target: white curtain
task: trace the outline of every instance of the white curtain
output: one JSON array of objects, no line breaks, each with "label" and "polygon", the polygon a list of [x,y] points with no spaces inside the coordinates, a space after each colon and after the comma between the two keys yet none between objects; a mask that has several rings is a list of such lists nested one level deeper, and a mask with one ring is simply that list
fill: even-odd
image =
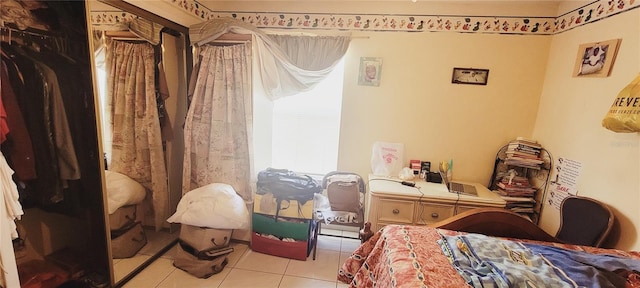
[{"label": "white curtain", "polygon": [[202,186],[217,182],[231,185],[244,200],[252,200],[252,191],[250,183],[252,172],[250,149],[253,121],[251,83],[251,43],[228,46],[220,46],[206,45],[199,47],[199,66],[196,72],[194,88],[185,124],[185,142],[183,180],[183,194]]},{"label": "white curtain", "polygon": [[190,37],[192,44],[203,45],[214,40],[224,33],[252,34],[257,53],[256,58],[259,64],[259,71],[254,75],[260,78],[266,94],[273,100],[279,98],[297,94],[311,89],[328,75],[346,52],[350,41],[350,36],[317,36],[268,35],[253,26],[232,18],[217,18],[206,22],[190,26]]},{"label": "white curtain", "polygon": [[156,97],[154,48],[148,43],[131,43],[120,41],[113,41],[107,45],[106,61],[107,83],[107,95],[106,106],[109,123],[103,128],[111,130],[111,142],[104,145],[111,145],[111,150],[109,170],[127,175],[138,182],[150,191],[151,199],[145,198],[145,202],[151,200],[153,211],[155,229],[160,230],[168,216],[168,184]]}]

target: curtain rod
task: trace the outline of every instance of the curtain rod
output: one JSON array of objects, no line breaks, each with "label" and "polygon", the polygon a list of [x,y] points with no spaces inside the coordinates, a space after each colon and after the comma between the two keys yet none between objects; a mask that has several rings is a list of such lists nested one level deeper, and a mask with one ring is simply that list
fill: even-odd
[{"label": "curtain rod", "polygon": [[238,44],[243,44],[249,42],[251,42],[251,40],[213,40],[212,43],[221,43]]},{"label": "curtain rod", "polygon": [[118,40],[142,41],[146,41],[146,40],[138,36],[132,32],[130,31],[103,31],[104,35],[113,39]]},{"label": "curtain rod", "polygon": [[[26,35],[45,38],[54,37],[58,37],[54,35],[47,35],[42,33],[27,31],[29,30],[22,30],[7,26],[0,26],[0,30],[1,29],[3,33],[15,33],[19,36],[23,36]],[[7,34],[10,35],[12,34]]]}]

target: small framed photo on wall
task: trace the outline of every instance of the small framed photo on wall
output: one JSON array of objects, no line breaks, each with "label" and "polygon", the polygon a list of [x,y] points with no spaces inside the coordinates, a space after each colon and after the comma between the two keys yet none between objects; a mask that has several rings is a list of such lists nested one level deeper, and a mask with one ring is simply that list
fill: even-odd
[{"label": "small framed photo on wall", "polygon": [[360,57],[360,64],[358,80],[358,85],[367,86],[376,86],[376,87],[380,85],[382,62],[382,58],[370,57]]},{"label": "small framed photo on wall", "polygon": [[610,74],[612,66],[615,60],[621,39],[614,39],[605,41],[581,44],[579,47],[578,53],[575,64],[573,75],[575,77],[608,77]]},{"label": "small framed photo on wall", "polygon": [[487,69],[462,68],[453,68],[452,79],[452,83],[459,84],[487,85],[489,70]]}]

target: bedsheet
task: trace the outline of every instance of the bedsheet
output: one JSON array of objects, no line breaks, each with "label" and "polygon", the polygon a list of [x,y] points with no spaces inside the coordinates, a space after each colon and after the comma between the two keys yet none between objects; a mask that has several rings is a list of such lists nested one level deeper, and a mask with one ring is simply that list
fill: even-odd
[{"label": "bedsheet", "polygon": [[[578,276],[593,273],[603,273],[606,277],[618,279],[609,287],[640,287],[640,274],[634,268],[640,267],[640,252],[635,252],[537,241],[490,237],[478,234],[459,232],[420,226],[388,225],[376,233],[351,254],[339,270],[338,280],[355,287],[482,287],[534,287],[535,282],[519,274],[507,264],[500,269],[496,263],[501,263],[506,257],[490,259],[484,256],[500,253],[494,253],[496,247],[514,247],[521,248],[541,258],[535,260],[543,262],[528,263],[531,270],[523,272],[539,275],[539,263],[545,263],[548,274],[537,280],[543,282],[552,278],[562,284],[556,287],[583,287]],[[470,269],[460,266],[460,260],[450,256],[455,253],[472,255],[477,269]],[[529,262],[531,256],[522,255],[518,252],[506,258],[525,260]],[[584,270],[573,269],[575,263],[589,262],[583,265],[597,268]],[[501,281],[478,281],[492,277]],[[564,261],[570,257],[574,258],[574,262]],[[514,253],[512,249],[505,249],[506,253]],[[506,270],[513,274],[501,273]],[[602,276],[586,275],[597,278]],[[474,275],[464,273],[479,273]],[[625,286],[619,286],[623,281]],[[482,274],[490,272],[495,274]]]}]

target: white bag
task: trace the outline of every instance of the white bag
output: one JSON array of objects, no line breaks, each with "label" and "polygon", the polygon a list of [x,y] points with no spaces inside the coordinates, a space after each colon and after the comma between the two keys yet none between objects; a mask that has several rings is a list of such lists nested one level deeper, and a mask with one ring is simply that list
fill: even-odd
[{"label": "white bag", "polygon": [[221,183],[212,183],[190,191],[184,194],[177,206],[177,210],[167,221],[171,223],[179,223],[194,226],[221,229],[248,229],[250,215],[248,210],[244,201],[230,185]]},{"label": "white bag", "polygon": [[378,141],[373,144],[371,163],[372,173],[377,176],[397,176],[402,168],[403,160],[403,143],[394,143],[380,142]]}]

